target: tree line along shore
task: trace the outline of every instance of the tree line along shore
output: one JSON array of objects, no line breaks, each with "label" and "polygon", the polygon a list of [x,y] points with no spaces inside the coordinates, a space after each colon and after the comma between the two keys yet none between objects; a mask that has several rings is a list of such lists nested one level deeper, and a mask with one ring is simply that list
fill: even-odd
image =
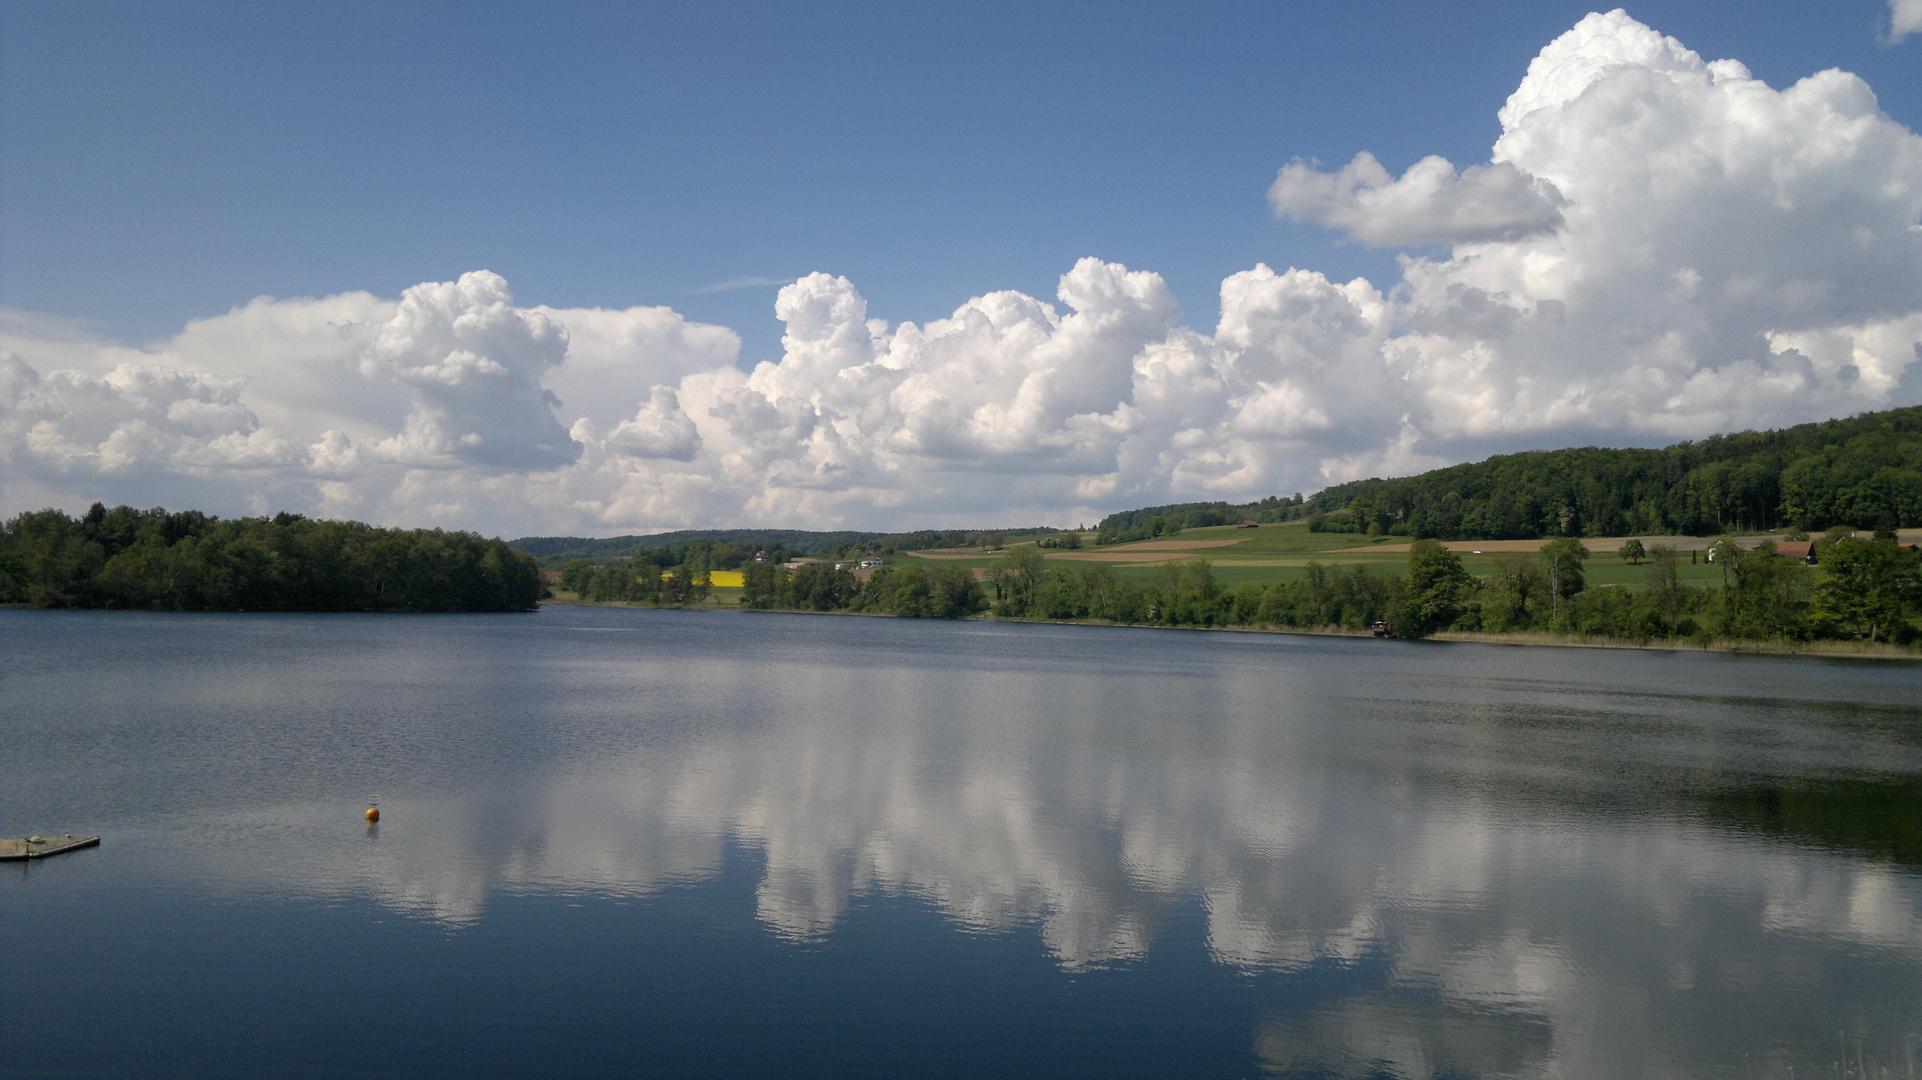
[{"label": "tree line along shore", "polygon": [[[1827,641],[1914,647],[1922,638],[1914,619],[1922,609],[1922,553],[1887,534],[1865,537],[1839,527],[1788,554],[1772,539],[1748,548],[1725,536],[1700,553],[1636,541],[1599,556],[1577,538],[1557,538],[1534,552],[1498,553],[1493,574],[1471,575],[1459,554],[1432,539],[1413,544],[1404,567],[1310,563],[1300,580],[1223,586],[1206,558],[1161,563],[1145,581],[1103,563],[1051,564],[1037,545],[1017,545],[983,571],[960,565],[886,565],[866,575],[830,563],[752,564],[742,571],[737,604],[750,610],[874,613],[917,618],[988,617],[1037,621],[1350,632],[1419,639],[1441,633],[1496,635],[1562,635],[1632,644],[1794,646]],[[665,575],[574,563],[559,582],[586,601],[661,605],[697,603],[708,594],[707,575],[685,563]],[[1589,560],[1629,561],[1643,577],[1635,586],[1588,584]],[[1681,579],[1695,554],[1705,554],[1719,581],[1696,586]]]},{"label": "tree line along shore", "polygon": [[312,520],[296,514],[222,520],[197,511],[140,510],[96,504],[78,519],[56,510],[21,513],[0,527],[0,602],[46,608],[92,608],[185,611],[460,612],[529,611],[537,607],[543,591],[536,560],[498,540],[467,532],[379,528],[352,521]]},{"label": "tree line along shore", "polygon": [[[1164,562],[1139,575],[1102,562],[1052,562],[1039,543],[1014,544],[986,567],[902,561],[859,572],[847,563],[754,561],[752,554],[703,543],[657,550],[653,560],[571,561],[559,575],[559,587],[588,602],[684,607],[709,601],[715,572],[738,559],[740,585],[722,591],[741,609],[871,613],[916,618],[994,618],[1177,627],[1228,627],[1363,632],[1418,639],[1440,633],[1573,635],[1636,644],[1863,642],[1913,648],[1922,637],[1922,552],[1885,530],[1869,537],[1838,526],[1789,554],[1772,539],[1748,548],[1725,536],[1698,553],[1634,539],[1615,552],[1592,553],[1579,537],[1557,537],[1532,552],[1498,552],[1491,573],[1471,574],[1459,554],[1433,539],[1412,544],[1404,565],[1308,561],[1299,579],[1224,585],[1205,557]],[[192,611],[526,611],[549,593],[533,557],[472,533],[391,529],[291,515],[224,520],[197,513],[96,506],[78,519],[53,510],[21,514],[0,527],[0,602],[37,606]],[[1640,582],[1590,585],[1590,559],[1620,560],[1638,570]],[[1713,580],[1691,585],[1682,571],[1704,553]]]}]

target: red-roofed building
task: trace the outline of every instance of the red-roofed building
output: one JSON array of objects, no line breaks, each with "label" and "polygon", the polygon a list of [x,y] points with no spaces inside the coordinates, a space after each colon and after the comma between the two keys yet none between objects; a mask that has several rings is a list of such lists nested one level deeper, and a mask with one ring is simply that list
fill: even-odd
[{"label": "red-roofed building", "polygon": [[1775,554],[1782,557],[1794,559],[1812,565],[1816,563],[1815,547],[1813,541],[1784,541],[1776,543]]}]

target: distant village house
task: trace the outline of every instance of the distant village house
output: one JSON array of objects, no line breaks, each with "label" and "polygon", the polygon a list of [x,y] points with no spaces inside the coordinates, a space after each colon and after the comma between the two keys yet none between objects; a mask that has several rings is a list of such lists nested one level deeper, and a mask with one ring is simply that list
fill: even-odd
[{"label": "distant village house", "polygon": [[1816,565],[1817,559],[1814,541],[1783,541],[1777,543],[1775,550],[1776,555],[1800,561],[1810,565]]}]

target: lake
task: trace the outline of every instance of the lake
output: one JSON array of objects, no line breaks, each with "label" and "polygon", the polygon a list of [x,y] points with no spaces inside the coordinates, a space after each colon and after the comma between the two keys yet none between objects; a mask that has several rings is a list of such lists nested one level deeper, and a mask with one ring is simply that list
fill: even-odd
[{"label": "lake", "polygon": [[101,847],[0,868],[0,1072],[8,1076],[1480,1077],[1818,1077],[1847,1053],[1904,1078],[1922,1039],[1922,667],[1898,663],[871,618],[548,607],[537,614],[476,616],[212,616],[0,611],[0,835],[100,833]]}]

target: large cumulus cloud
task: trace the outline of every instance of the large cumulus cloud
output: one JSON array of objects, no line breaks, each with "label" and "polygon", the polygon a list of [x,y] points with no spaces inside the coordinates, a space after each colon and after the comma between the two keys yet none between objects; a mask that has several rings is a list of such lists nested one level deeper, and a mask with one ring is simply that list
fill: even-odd
[{"label": "large cumulus cloud", "polygon": [[[1333,172],[1298,160],[1282,166],[1268,195],[1275,211],[1373,246],[1404,247],[1399,282],[1334,281],[1311,269],[1257,265],[1222,282],[1217,325],[1194,328],[1159,274],[1088,257],[1066,271],[1051,301],[1008,290],[971,298],[942,319],[894,323],[871,311],[854,281],[818,272],[782,288],[774,312],[787,325],[780,358],[744,368],[737,335],[658,306],[613,310],[515,306],[507,281],[484,270],[411,288],[395,301],[358,293],[308,300],[258,300],[146,349],[99,343],[72,329],[17,315],[0,324],[0,493],[9,508],[98,497],[150,502],[161,481],[191,478],[227,502],[519,532],[599,532],[725,524],[905,526],[1087,520],[1116,507],[1183,498],[1249,499],[1531,446],[1581,442],[1656,443],[1734,428],[1790,423],[1922,400],[1922,139],[1880,111],[1868,85],[1838,70],[1772,89],[1731,59],[1711,62],[1618,11],[1591,15],[1542,50],[1498,114],[1503,129],[1486,162],[1459,166],[1431,155],[1396,174],[1365,149]],[[1907,6],[1894,4],[1891,36],[1907,33]]]},{"label": "large cumulus cloud", "polygon": [[408,464],[543,469],[572,463],[581,449],[552,414],[559,398],[542,386],[541,377],[564,362],[568,334],[561,324],[543,313],[515,311],[506,281],[494,274],[483,271],[464,274],[457,282],[421,284],[406,291],[394,316],[377,330],[361,355],[361,374],[375,378],[386,377],[410,388],[413,405],[398,435],[375,446],[377,453]]},{"label": "large cumulus cloud", "polygon": [[[1459,236],[1447,256],[1405,256],[1390,354],[1417,394],[1416,422],[1434,445],[1548,435],[1646,440],[1789,422],[1889,405],[1915,352],[1914,321],[1922,302],[1922,139],[1879,111],[1870,88],[1847,72],[1822,71],[1778,92],[1731,60],[1709,62],[1617,10],[1590,16],[1542,51],[1499,114],[1504,129],[1487,168],[1511,175],[1506,220],[1525,235],[1489,239],[1461,224],[1465,183],[1419,186],[1406,177],[1306,215],[1369,241],[1366,197],[1399,187],[1388,221],[1409,237]],[[1530,213],[1538,192],[1553,192],[1558,224]],[[1277,179],[1277,190],[1304,183],[1296,165]],[[1341,189],[1340,173],[1320,181]]]},{"label": "large cumulus cloud", "polygon": [[[425,282],[388,301],[361,292],[316,299],[257,299],[220,316],[194,321],[173,338],[142,349],[101,342],[68,325],[14,314],[0,324],[0,496],[11,510],[100,499],[145,504],[189,500],[229,514],[287,508],[397,522],[431,522],[503,530],[544,520],[529,495],[584,452],[563,422],[558,387],[581,403],[567,421],[601,415],[614,428],[644,400],[672,399],[672,391],[648,391],[691,370],[732,365],[739,339],[727,329],[694,324],[663,308],[560,310],[516,307],[505,279],[481,270],[448,282]],[[571,365],[588,381],[569,381]]]}]

